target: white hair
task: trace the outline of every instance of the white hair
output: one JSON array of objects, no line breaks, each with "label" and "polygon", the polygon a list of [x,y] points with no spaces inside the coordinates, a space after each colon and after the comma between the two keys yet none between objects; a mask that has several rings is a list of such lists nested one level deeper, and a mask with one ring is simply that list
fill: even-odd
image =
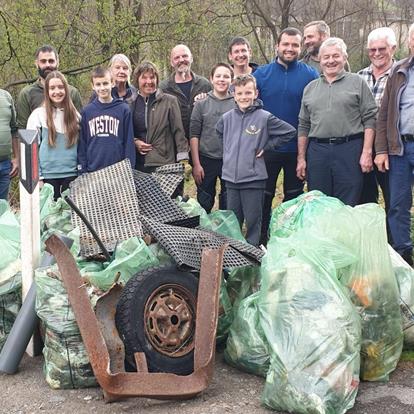
[{"label": "white hair", "polygon": [[111,69],[114,64],[118,61],[123,63],[123,64],[127,65],[128,69],[128,82],[130,82],[130,76],[132,72],[132,66],[129,58],[124,54],[114,54],[110,60],[108,68]]},{"label": "white hair", "polygon": [[334,46],[340,49],[342,54],[346,59],[348,56],[347,51],[347,47],[345,43],[341,38],[335,37],[330,37],[323,42],[320,47],[319,54],[321,54],[323,49],[326,47]]},{"label": "white hair", "polygon": [[386,40],[389,46],[393,47],[397,45],[397,42],[396,37],[394,32],[391,28],[387,27],[381,27],[373,30],[369,33],[367,40],[367,47],[369,47],[370,43],[374,41],[381,40]]}]

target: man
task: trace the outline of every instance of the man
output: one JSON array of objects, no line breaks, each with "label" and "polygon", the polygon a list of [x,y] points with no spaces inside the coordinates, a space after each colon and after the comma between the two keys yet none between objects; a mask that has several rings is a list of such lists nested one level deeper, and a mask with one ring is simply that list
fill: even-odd
[{"label": "man", "polygon": [[[326,39],[330,37],[330,29],[326,22],[322,20],[318,21],[314,21],[310,22],[304,26],[304,31],[303,42],[305,49],[305,53],[302,59],[303,62],[315,68],[319,72],[317,73],[322,73],[319,58],[319,50],[321,45]],[[350,68],[348,62],[346,62],[345,67],[345,71],[350,71]]]},{"label": "man", "polygon": [[232,39],[229,45],[228,50],[228,58],[233,68],[234,74],[234,78],[240,75],[251,74],[257,69],[258,65],[255,63],[249,62],[252,56],[252,52],[250,44],[246,38],[239,36]]},{"label": "man", "polygon": [[359,75],[346,72],[345,65],[347,58],[346,46],[342,39],[332,37],[324,41],[320,48],[319,55],[321,67],[323,72],[320,78],[310,83],[305,89],[299,116],[298,139],[298,156],[297,173],[299,178],[303,179],[307,178],[308,190],[319,190],[329,196],[336,197],[346,204],[355,206],[359,201],[363,180],[363,173],[372,170],[372,150],[375,133],[375,125],[377,109],[375,101],[367,84]]},{"label": "man", "polygon": [[[41,105],[44,99],[44,85],[47,75],[51,72],[58,69],[59,65],[59,59],[57,51],[51,45],[44,45],[37,50],[35,54],[35,64],[38,71],[39,77],[35,83],[25,86],[21,91],[18,97],[17,104],[17,126],[22,129],[26,128],[27,121],[32,111]],[[71,99],[79,113],[82,107],[81,97],[78,90],[72,86],[69,85]]]},{"label": "man", "polygon": [[[369,34],[367,41],[367,48],[368,54],[371,64],[367,67],[357,72],[368,84],[374,96],[378,108],[380,108],[386,83],[395,63],[393,59],[397,43],[394,31],[390,28],[383,27],[372,30]],[[389,206],[389,193],[388,172],[380,172],[374,165],[374,171],[364,174],[364,181],[360,204],[372,202],[378,203],[378,184],[380,185],[385,203],[385,210],[388,214]]]},{"label": "man", "polygon": [[409,36],[408,43],[411,55],[397,63],[388,79],[383,96],[377,122],[377,133],[375,141],[375,148],[376,154],[375,163],[380,171],[384,172],[389,170],[390,204],[388,215],[388,220],[392,237],[392,246],[412,267],[413,263],[412,254],[413,247],[410,235],[412,196],[412,188],[414,164],[414,38],[414,23],[409,27]]},{"label": "man", "polygon": [[[286,28],[280,32],[275,48],[276,58],[272,63],[260,67],[254,72],[259,92],[259,97],[263,102],[264,108],[275,116],[297,128],[298,124],[298,116],[300,109],[303,91],[307,84],[318,77],[316,70],[298,60],[301,49],[302,36],[299,30],[295,28]],[[296,177],[297,138],[280,148],[278,152],[265,152],[264,156],[268,174],[264,199],[262,220],[261,243],[266,244],[267,240],[272,202],[275,192],[278,175],[282,169],[284,173],[283,192],[285,201],[292,199],[303,193],[303,182]]]},{"label": "man", "polygon": [[195,96],[201,93],[211,91],[211,85],[207,79],[198,75],[191,71],[191,65],[193,61],[193,57],[189,48],[183,44],[179,44],[172,49],[171,53],[170,62],[175,72],[168,78],[160,83],[160,89],[169,94],[176,96],[178,100],[181,112],[181,116],[186,136],[189,140],[189,131],[191,115],[194,103]]}]

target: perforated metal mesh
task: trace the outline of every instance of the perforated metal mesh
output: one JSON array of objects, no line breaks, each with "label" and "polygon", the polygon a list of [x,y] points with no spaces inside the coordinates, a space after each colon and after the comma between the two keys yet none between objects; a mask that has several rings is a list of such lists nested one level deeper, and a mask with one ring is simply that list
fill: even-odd
[{"label": "perforated metal mesh", "polygon": [[166,223],[177,221],[184,221],[189,218],[186,213],[179,207],[175,201],[170,198],[163,190],[154,175],[136,171],[133,172],[140,211],[142,215],[155,219],[159,222]]},{"label": "perforated metal mesh", "polygon": [[[129,160],[125,160],[106,168],[80,176],[70,184],[70,198],[89,221],[108,251],[113,251],[116,243],[135,236],[143,237],[142,227],[139,218],[139,208],[131,166]],[[100,253],[100,248],[85,225],[75,212],[71,210],[71,219],[73,226],[78,226],[80,230],[81,256],[91,256]]]},{"label": "perforated metal mesh", "polygon": [[176,163],[174,164],[170,164],[159,167],[151,174],[157,181],[164,192],[169,196],[173,194],[177,187],[184,178],[184,166],[180,163]]},{"label": "perforated metal mesh", "polygon": [[223,243],[228,243],[229,247],[224,254],[224,262],[223,266],[226,268],[241,267],[254,264],[258,264],[263,256],[263,252],[261,250],[249,245],[204,229],[192,229],[173,226],[157,222],[147,217],[141,216],[140,219],[145,228],[173,258],[176,262],[178,266],[187,266],[196,269],[200,269],[201,263],[201,255],[203,248],[207,247],[212,248],[217,248],[223,245]]}]

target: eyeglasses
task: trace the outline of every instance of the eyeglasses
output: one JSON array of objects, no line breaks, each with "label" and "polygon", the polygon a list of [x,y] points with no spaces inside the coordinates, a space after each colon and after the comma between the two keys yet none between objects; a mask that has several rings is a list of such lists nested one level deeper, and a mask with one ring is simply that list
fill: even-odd
[{"label": "eyeglasses", "polygon": [[387,48],[385,47],[382,47],[378,48],[369,48],[367,49],[369,54],[375,54],[377,52],[381,54],[386,52]]}]

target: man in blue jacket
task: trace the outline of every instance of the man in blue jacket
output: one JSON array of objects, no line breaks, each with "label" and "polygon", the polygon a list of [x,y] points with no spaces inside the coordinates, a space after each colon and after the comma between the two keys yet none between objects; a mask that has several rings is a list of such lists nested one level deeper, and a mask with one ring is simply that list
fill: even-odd
[{"label": "man in blue jacket", "polygon": [[[275,49],[277,58],[271,63],[258,68],[253,75],[256,79],[259,92],[259,98],[263,101],[264,109],[284,121],[297,128],[298,124],[298,119],[304,87],[319,76],[315,69],[298,60],[301,50],[302,36],[300,31],[295,28],[286,28],[280,32]],[[283,188],[284,196],[283,202],[292,199],[303,193],[303,181],[299,180],[296,175],[297,151],[297,137],[275,152],[266,151],[264,155],[268,176],[266,184],[263,212],[261,236],[261,243],[265,245],[267,241],[272,202],[275,192],[278,175],[283,168],[284,176]]]}]

